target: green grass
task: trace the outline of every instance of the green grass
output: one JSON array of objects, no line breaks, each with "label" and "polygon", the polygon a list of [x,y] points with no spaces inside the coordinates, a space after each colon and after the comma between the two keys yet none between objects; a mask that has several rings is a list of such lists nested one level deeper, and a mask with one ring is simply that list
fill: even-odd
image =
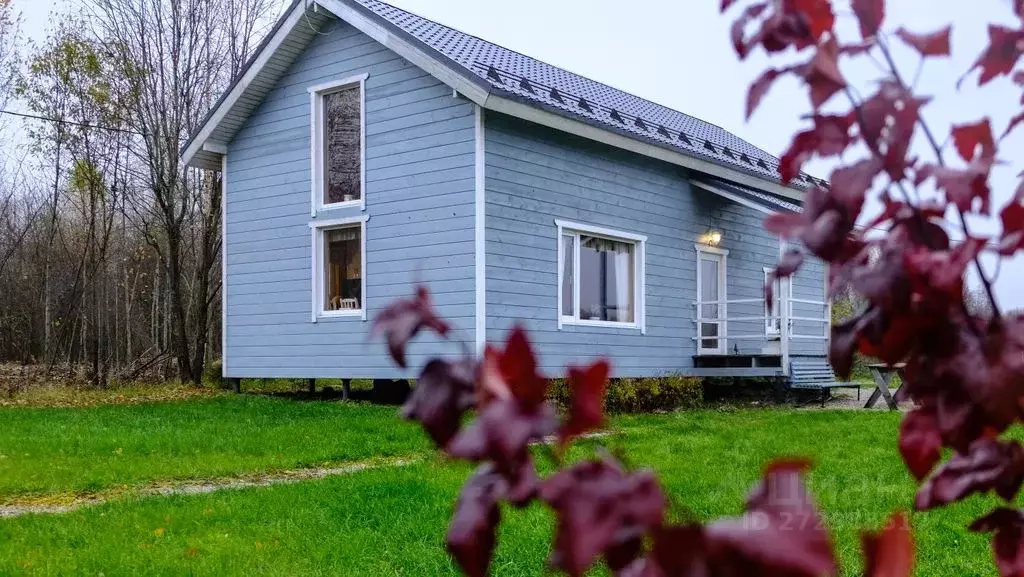
[{"label": "green grass", "polygon": [[[266,488],[228,491],[205,495],[120,500],[62,515],[28,516],[0,521],[0,574],[211,575],[447,575],[455,572],[441,545],[451,509],[468,467],[435,459],[406,467],[370,470],[341,477]],[[804,455],[816,462],[810,481],[833,533],[846,575],[859,575],[859,528],[877,528],[893,509],[910,507],[915,489],[898,456],[895,442],[899,415],[883,412],[762,410],[726,412],[708,411],[615,419],[618,434],[599,440],[636,466],[651,466],[659,472],[673,503],[672,517],[708,519],[741,512],[743,499],[768,459],[781,455]],[[350,443],[367,450],[394,448],[398,430],[410,450],[422,446],[415,433],[396,421],[394,409],[242,399],[176,408],[180,411],[220,411],[221,426],[208,425],[208,431],[225,431],[238,421],[251,424],[245,446],[263,456],[278,452],[258,450],[262,444],[285,443],[297,462],[324,445],[323,455],[350,449]],[[987,538],[967,533],[964,526],[990,503],[983,499],[947,510],[912,516],[920,551],[918,576],[994,576]],[[507,512],[495,567],[495,575],[541,575],[547,554],[552,520],[540,507]],[[308,421],[319,419],[330,434],[297,442],[276,438],[288,431],[309,431]],[[195,447],[226,464],[235,444],[218,451]],[[359,422],[348,443],[337,441],[343,424]],[[573,459],[592,454],[595,440],[573,450]],[[189,442],[204,445],[203,436],[187,434]],[[64,467],[62,477],[76,477],[78,473]],[[116,429],[129,436],[129,424]],[[261,430],[275,420],[277,429]]]},{"label": "green grass", "polygon": [[130,405],[109,405],[86,408],[0,408],[0,503],[14,496],[64,492],[85,492],[170,479],[191,479],[264,472],[342,461],[425,452],[429,448],[422,434],[412,425],[398,420],[395,408],[356,404],[300,402],[256,396],[223,396],[195,401]]}]

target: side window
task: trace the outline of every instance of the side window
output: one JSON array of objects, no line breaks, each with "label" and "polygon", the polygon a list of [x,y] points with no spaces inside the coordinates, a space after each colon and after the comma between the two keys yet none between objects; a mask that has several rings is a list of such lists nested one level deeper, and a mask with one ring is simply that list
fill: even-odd
[{"label": "side window", "polygon": [[365,206],[365,131],[364,84],[365,76],[311,88],[312,122],[312,155],[313,215],[317,209],[350,206]]},{"label": "side window", "polygon": [[632,328],[643,328],[643,311],[644,261],[646,237],[599,228],[559,221],[559,325],[572,324]]}]

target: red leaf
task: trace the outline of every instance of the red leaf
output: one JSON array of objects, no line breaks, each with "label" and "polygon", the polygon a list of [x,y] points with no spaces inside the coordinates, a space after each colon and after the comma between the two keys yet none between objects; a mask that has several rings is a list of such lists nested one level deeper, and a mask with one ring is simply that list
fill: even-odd
[{"label": "red leaf", "polygon": [[827,32],[831,32],[835,23],[835,16],[832,10],[830,0],[788,0],[782,4],[785,10],[790,11],[795,11],[801,13],[806,20],[810,30],[811,37],[815,40],[819,40]]},{"label": "red leaf", "polygon": [[[996,155],[996,148],[989,119],[987,117],[977,123],[964,125],[954,125],[951,132],[952,137],[957,150],[963,160],[968,163],[973,161],[977,158],[986,159],[994,159]],[[980,158],[977,150],[981,146]]]},{"label": "red leaf", "polygon": [[878,92],[864,102],[857,117],[865,143],[879,156],[884,158],[886,171],[895,180],[902,179],[908,163],[907,156],[914,131],[919,118],[920,108],[928,101],[916,97],[897,83],[891,82],[882,82]]},{"label": "red leaf", "polygon": [[851,0],[851,6],[858,20],[862,37],[866,39],[873,37],[878,33],[885,16],[885,0]]},{"label": "red leaf", "polygon": [[817,134],[813,130],[801,132],[796,134],[788,149],[782,156],[780,160],[779,167],[780,178],[783,184],[787,184],[799,175],[802,165],[809,160],[816,149],[819,142]]},{"label": "red leaf", "polygon": [[780,160],[779,170],[782,183],[788,183],[798,175],[803,164],[815,153],[821,156],[830,156],[839,155],[849,147],[855,139],[850,136],[849,132],[853,122],[852,114],[845,115],[813,115],[814,128],[796,134],[788,149]]},{"label": "red leaf", "polygon": [[1000,75],[1006,75],[1010,74],[1024,50],[1022,46],[1024,39],[1024,30],[1015,30],[1001,26],[989,24],[989,45],[968,72],[972,71],[976,68],[980,68],[979,86],[985,84]]},{"label": "red leaf", "polygon": [[767,216],[764,222],[764,226],[767,231],[782,238],[793,238],[800,235],[807,225],[807,218],[801,213],[784,213],[780,212]]},{"label": "red leaf", "polygon": [[1007,136],[1020,124],[1024,121],[1024,111],[1011,119],[1007,127],[1001,137],[1002,140]]},{"label": "red leaf", "polygon": [[988,214],[990,199],[990,190],[988,184],[988,178],[991,167],[991,160],[983,159],[969,165],[963,169],[956,169],[944,167],[930,167],[929,171],[935,178],[937,187],[945,192],[948,201],[954,203],[961,211],[968,212],[974,210],[975,198],[981,201],[977,211],[983,214]]},{"label": "red leaf", "polygon": [[530,410],[525,409],[517,403],[510,401],[495,401],[479,412],[477,418],[464,428],[447,444],[446,451],[453,457],[475,462],[492,461],[500,473],[513,478],[521,472],[523,463],[528,460],[529,454],[527,450],[530,442],[541,439],[555,431],[557,423],[553,410],[546,405]]},{"label": "red leaf", "polygon": [[994,532],[993,549],[1001,577],[1024,577],[1024,513],[1017,509],[1000,508],[977,520],[970,526],[970,530],[976,532]]},{"label": "red leaf", "polygon": [[502,497],[504,484],[502,479],[487,467],[482,467],[464,484],[448,531],[447,544],[448,549],[463,571],[471,577],[485,577],[488,573],[496,541],[496,532],[500,519],[499,501]]},{"label": "red leaf", "polygon": [[813,119],[815,124],[815,131],[819,139],[816,152],[822,156],[836,156],[842,154],[856,139],[851,137],[849,133],[854,121],[854,113],[849,113],[845,115],[815,115]]},{"label": "red leaf", "polygon": [[784,278],[789,277],[796,273],[804,262],[805,258],[803,253],[796,249],[791,248],[785,252],[771,275],[776,278]]},{"label": "red leaf", "polygon": [[417,296],[412,299],[398,300],[386,308],[376,317],[371,333],[371,339],[383,334],[386,339],[392,359],[403,368],[407,367],[405,350],[408,343],[423,329],[430,329],[442,336],[446,336],[450,329],[449,325],[437,316],[432,306],[427,288],[421,286],[417,290]]},{"label": "red leaf", "polygon": [[933,33],[919,34],[911,32],[902,27],[896,31],[896,35],[905,43],[919,52],[922,57],[932,57],[949,56],[951,52],[951,45],[950,41],[951,31],[951,25]]},{"label": "red leaf", "polygon": [[901,424],[899,443],[899,450],[908,468],[918,481],[923,480],[940,459],[942,442],[933,411],[924,407],[918,407],[906,415]]},{"label": "red leaf", "polygon": [[830,539],[802,480],[802,474],[808,465],[803,461],[780,461],[769,465],[762,482],[748,499],[746,514],[742,518],[721,520],[708,526],[705,533],[714,554],[713,566],[724,575],[792,575],[809,576],[833,575],[837,572],[836,562]]},{"label": "red leaf", "polygon": [[475,362],[471,359],[465,359],[455,363],[450,363],[441,359],[434,359],[427,364],[422,371],[415,387],[401,412],[405,418],[420,422],[425,430],[439,447],[443,447],[453,438],[460,428],[463,415],[474,404],[474,392]]},{"label": "red leaf", "polygon": [[746,58],[752,47],[760,40],[760,33],[748,42],[745,39],[745,29],[748,23],[759,17],[768,6],[767,1],[749,6],[733,23],[731,29],[731,36],[734,48],[737,54],[741,60]]},{"label": "red leaf", "polygon": [[830,179],[831,187],[829,193],[839,204],[845,208],[852,219],[857,220],[864,205],[866,194],[871,187],[875,177],[882,171],[882,164],[877,158],[873,157],[859,161],[852,165],[841,167],[832,172]]},{"label": "red leaf", "polygon": [[1019,250],[1024,249],[1024,181],[1022,181],[1013,199],[1005,206],[1000,215],[1003,227],[1002,237],[1000,243],[1000,253],[1006,256],[1011,256]]},{"label": "red leaf", "polygon": [[936,471],[920,489],[917,495],[915,505],[920,510],[926,510],[956,502],[972,494],[993,491],[1006,500],[1014,499],[1024,481],[1024,448],[1015,441],[1000,441],[988,438],[983,438],[972,443],[967,454],[958,453]]},{"label": "red leaf", "polygon": [[810,98],[812,107],[816,110],[828,101],[833,95],[846,87],[846,82],[838,67],[838,45],[833,41],[818,47],[815,55],[810,62],[799,68],[799,74],[803,76],[810,89]]},{"label": "red leaf", "polygon": [[782,74],[789,71],[790,69],[779,70],[775,69],[768,69],[757,79],[750,85],[748,92],[746,114],[746,119],[749,120],[761,101],[777,78]]},{"label": "red leaf", "polygon": [[481,404],[486,404],[494,399],[505,400],[514,399],[526,409],[532,410],[544,402],[549,381],[537,372],[537,361],[525,330],[517,324],[510,333],[503,351],[489,344],[485,350],[484,360],[478,384]]},{"label": "red leaf", "polygon": [[896,513],[892,517],[883,531],[877,534],[868,534],[862,535],[862,544],[865,554],[865,577],[910,577],[913,571],[914,561],[914,543],[909,527],[909,521],[904,513]]},{"label": "red leaf", "polygon": [[610,369],[609,363],[603,359],[584,369],[580,369],[573,366],[569,367],[569,374],[568,381],[572,391],[572,401],[568,420],[559,431],[560,445],[565,446],[573,438],[583,433],[603,426],[605,421],[603,410],[604,395],[607,386]]},{"label": "red leaf", "polygon": [[963,293],[963,279],[967,267],[986,245],[988,240],[969,236],[966,240],[951,250],[937,250],[921,246],[907,249],[904,254],[905,269],[920,280],[919,284],[926,289],[946,292],[951,298],[959,298]]},{"label": "red leaf", "polygon": [[731,6],[733,4],[737,1],[735,0],[722,0],[720,8],[720,12],[723,13],[728,10]]},{"label": "red leaf", "polygon": [[642,539],[646,532],[662,524],[665,498],[655,476],[649,472],[626,473],[619,464],[610,460],[582,462],[549,478],[541,487],[540,496],[556,513],[557,523],[554,550],[550,561],[551,565],[573,576],[582,575],[603,553],[614,571],[620,570],[633,561],[642,550]]},{"label": "red leaf", "polygon": [[803,253],[795,248],[788,249],[765,282],[764,289],[765,301],[768,307],[772,306],[774,298],[772,291],[775,280],[789,277],[797,272],[804,262],[805,258]]}]

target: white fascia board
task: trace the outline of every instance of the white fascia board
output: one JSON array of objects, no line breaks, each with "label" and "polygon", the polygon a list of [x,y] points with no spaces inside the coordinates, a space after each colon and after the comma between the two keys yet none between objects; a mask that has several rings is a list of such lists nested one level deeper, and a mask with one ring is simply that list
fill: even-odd
[{"label": "white fascia board", "polygon": [[422,69],[478,105],[482,105],[487,98],[488,90],[484,87],[468,78],[465,73],[457,70],[413,44],[394,34],[381,25],[357,10],[338,0],[316,0],[317,3],[368,36]]},{"label": "white fascia board", "polygon": [[271,41],[260,53],[241,79],[234,86],[209,119],[200,129],[188,147],[181,155],[182,161],[186,166],[190,164],[196,153],[203,149],[210,137],[237,102],[244,94],[252,82],[264,69],[266,65],[284,42],[297,24],[303,21],[306,8],[303,3],[297,3]]},{"label": "white fascia board", "polygon": [[227,154],[228,150],[228,145],[223,143],[212,141],[208,141],[203,144],[202,150],[223,156]]},{"label": "white fascia board", "polygon": [[701,188],[741,205],[765,214],[774,214],[778,212],[750,201],[740,196],[710,185],[697,181],[690,180],[691,184]]},{"label": "white fascia board", "polygon": [[483,106],[488,109],[539,124],[578,136],[721,178],[801,202],[804,198],[804,192],[714,163],[677,152],[580,121],[547,111],[501,96],[490,94]]}]

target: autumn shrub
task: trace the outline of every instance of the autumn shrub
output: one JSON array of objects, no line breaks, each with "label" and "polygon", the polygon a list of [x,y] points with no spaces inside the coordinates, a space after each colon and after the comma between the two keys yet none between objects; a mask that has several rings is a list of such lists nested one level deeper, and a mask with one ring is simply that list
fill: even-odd
[{"label": "autumn shrub", "polygon": [[204,385],[222,388],[227,388],[227,384],[223,377],[223,363],[221,359],[214,359],[205,364],[202,381]]},{"label": "autumn shrub", "polygon": [[[610,381],[604,400],[603,409],[607,414],[632,414],[662,412],[700,408],[703,404],[703,379],[672,374],[658,377],[617,378]],[[568,410],[571,405],[572,391],[566,379],[555,379],[551,383],[548,393],[550,399],[563,411]]]}]

